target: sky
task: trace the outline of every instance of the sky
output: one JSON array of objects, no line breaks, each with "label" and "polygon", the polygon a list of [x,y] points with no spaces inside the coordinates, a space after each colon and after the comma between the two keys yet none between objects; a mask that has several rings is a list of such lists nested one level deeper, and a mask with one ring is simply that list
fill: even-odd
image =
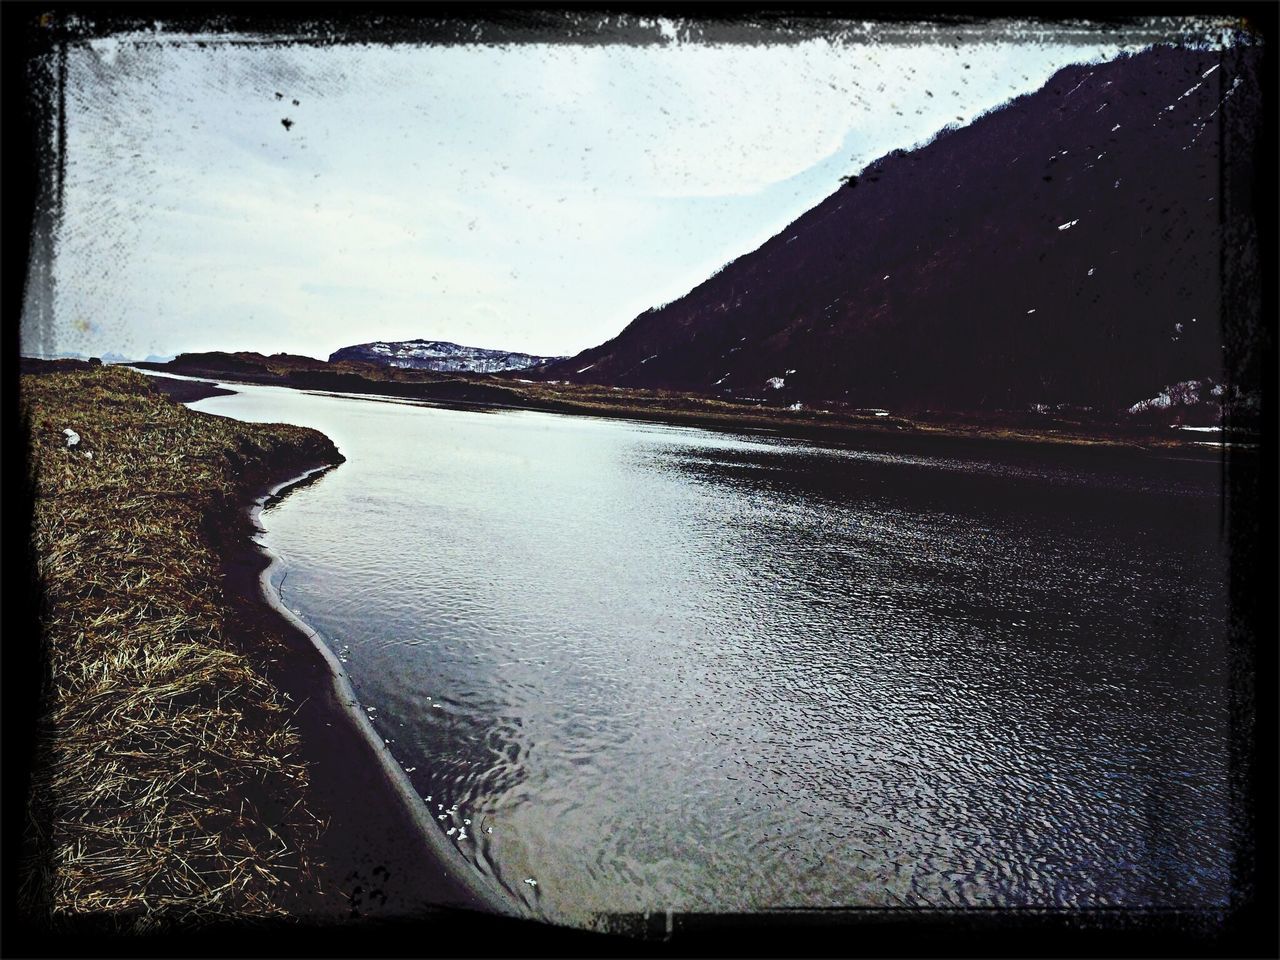
[{"label": "sky", "polygon": [[1111,58],[1121,50],[1102,34],[1064,45],[1023,41],[878,43],[873,36],[743,45],[680,42],[666,21],[660,45],[240,45],[152,35],[99,39],[73,47],[67,61],[65,206],[54,237],[52,323],[34,323],[30,285],[23,327],[23,353],[144,356],[213,349],[299,353],[322,358],[342,346],[375,340],[434,339],[548,355],[571,354],[611,338],[643,310],[678,298],[732,259],[760,245],[878,156],[926,141],[945,125],[962,125],[1011,98],[1038,89],[1062,66]]}]

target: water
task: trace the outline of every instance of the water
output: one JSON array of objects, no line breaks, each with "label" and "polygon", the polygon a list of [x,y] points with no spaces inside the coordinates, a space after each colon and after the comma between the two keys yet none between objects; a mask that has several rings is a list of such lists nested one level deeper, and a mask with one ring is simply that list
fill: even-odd
[{"label": "water", "polygon": [[240,394],[200,401],[195,408],[239,418],[313,425],[334,439],[348,461],[264,514],[267,544],[285,560],[281,595],[345,660],[361,700],[449,836],[487,878],[549,919],[588,926],[602,913],[651,909],[749,911],[778,907],[899,906],[1201,907],[1225,904],[1231,890],[1226,574],[1218,465],[1018,454],[974,460],[853,452],[775,438],[527,412],[475,412],[240,386]]}]

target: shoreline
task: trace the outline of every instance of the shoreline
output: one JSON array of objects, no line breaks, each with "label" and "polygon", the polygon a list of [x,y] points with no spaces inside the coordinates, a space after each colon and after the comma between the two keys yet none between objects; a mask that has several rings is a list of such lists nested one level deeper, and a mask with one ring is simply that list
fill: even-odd
[{"label": "shoreline", "polygon": [[[320,845],[347,851],[351,867],[329,862],[323,870],[334,877],[342,873],[346,888],[340,891],[364,915],[416,917],[446,909],[459,909],[512,917],[527,916],[514,902],[485,883],[443,837],[399,762],[392,755],[361,706],[348,674],[325,642],[307,623],[285,606],[272,588],[271,576],[284,562],[257,538],[265,532],[260,515],[296,489],[318,479],[339,465],[319,465],[260,490],[244,512],[252,531],[238,549],[255,557],[244,572],[260,566],[255,578],[236,578],[233,589],[246,589],[248,602],[256,601],[285,626],[291,651],[310,664],[273,665],[272,678],[298,705],[292,718],[303,730],[303,754],[312,764],[312,791],[317,791],[318,780],[342,772],[330,768],[340,753],[351,761],[349,773],[361,768],[377,772],[375,777],[345,776],[318,788],[350,798],[352,809],[338,812],[352,829],[363,821],[353,836],[321,838]],[[321,722],[331,740],[322,747],[308,738],[306,727],[318,732]],[[353,890],[364,885],[370,894],[361,904]],[[325,763],[315,764],[317,747],[328,755]],[[299,687],[314,689],[305,699],[298,700]],[[219,546],[233,554],[237,545],[226,542]],[[230,557],[232,565],[249,558]],[[284,683],[275,673],[290,674]],[[367,871],[367,877],[348,875]],[[381,816],[382,824],[370,824]]]},{"label": "shoreline", "polygon": [[[484,916],[523,917],[515,902],[492,890],[440,835],[406,774],[387,748],[359,704],[348,675],[322,638],[278,599],[269,579],[283,561],[261,542],[261,514],[297,488],[320,478],[341,463],[265,465],[269,479],[252,488],[234,518],[207,517],[214,550],[221,563],[227,600],[234,612],[228,629],[248,650],[261,649],[265,635],[280,641],[289,656],[264,663],[266,676],[290,701],[290,720],[301,737],[299,753],[309,767],[308,804],[329,823],[315,845],[320,864],[314,869],[323,889],[295,891],[299,919],[337,922],[347,918],[410,920],[461,912]],[[234,392],[211,384],[202,391],[186,380],[181,403]]]}]

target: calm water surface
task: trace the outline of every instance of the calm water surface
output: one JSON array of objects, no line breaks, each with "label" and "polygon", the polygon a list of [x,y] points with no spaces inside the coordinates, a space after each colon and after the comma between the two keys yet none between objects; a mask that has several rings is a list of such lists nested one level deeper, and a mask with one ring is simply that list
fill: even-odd
[{"label": "calm water surface", "polygon": [[1231,893],[1225,544],[1220,532],[1220,466],[1181,462],[1117,464],[1099,456],[1069,466],[1019,452],[988,459],[931,458],[833,449],[772,437],[523,412],[461,411],[237,385],[240,394],[200,401],[195,408],[242,419],[312,425],[332,438],[349,460],[263,515],[267,544],[285,560],[280,593],[345,661],[362,702],[449,836],[485,876],[551,920],[588,925],[598,913],[652,909],[739,911],[801,906],[1215,906]]}]

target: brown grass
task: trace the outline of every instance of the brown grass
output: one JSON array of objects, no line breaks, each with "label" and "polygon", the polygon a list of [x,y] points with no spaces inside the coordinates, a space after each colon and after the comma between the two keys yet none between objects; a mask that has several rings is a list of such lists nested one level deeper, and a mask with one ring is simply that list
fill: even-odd
[{"label": "brown grass", "polygon": [[[340,458],[326,437],[294,426],[246,424],[192,412],[153,392],[135,371],[107,367],[22,377],[22,402],[31,427],[31,466],[36,481],[32,554],[45,597],[41,620],[48,667],[38,730],[20,903],[28,913],[47,922],[87,915],[116,917],[123,929],[141,930],[167,923],[282,914],[309,881],[314,865],[308,851],[322,827],[306,806],[307,768],[295,758],[297,742],[283,697],[264,680],[263,661],[272,651],[236,649],[227,632],[229,608],[209,525],[235,523],[255,487]],[[64,427],[79,433],[81,443],[68,447]]]}]

